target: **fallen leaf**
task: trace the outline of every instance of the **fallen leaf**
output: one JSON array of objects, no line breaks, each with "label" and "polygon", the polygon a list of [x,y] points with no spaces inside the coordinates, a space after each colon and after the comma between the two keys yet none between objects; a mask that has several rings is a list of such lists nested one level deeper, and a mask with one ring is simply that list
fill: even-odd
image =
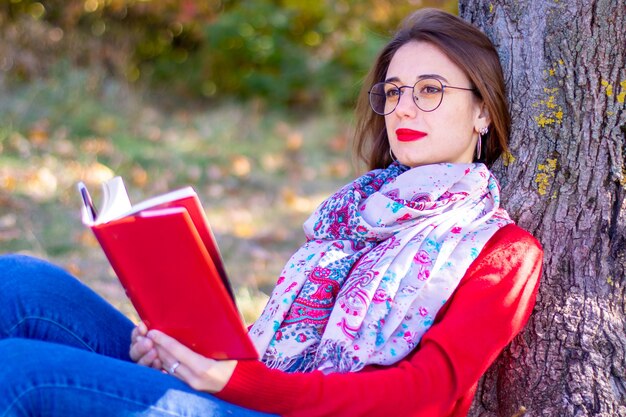
[{"label": "fallen leaf", "polygon": [[233,157],[231,161],[232,166],[231,170],[232,174],[239,177],[243,177],[249,175],[251,171],[251,164],[250,160],[246,157],[242,155],[238,155]]}]

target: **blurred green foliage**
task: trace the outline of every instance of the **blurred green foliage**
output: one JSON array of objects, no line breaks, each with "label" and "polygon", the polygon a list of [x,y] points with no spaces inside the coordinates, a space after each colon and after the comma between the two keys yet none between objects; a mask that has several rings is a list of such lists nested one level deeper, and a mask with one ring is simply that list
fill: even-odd
[{"label": "blurred green foliage", "polygon": [[[245,99],[259,97],[270,105],[327,108],[351,106],[362,79],[379,49],[402,18],[418,7],[433,6],[456,12],[457,2],[448,0],[332,0],[310,1],[281,0],[44,0],[8,0],[0,4],[0,22],[5,40],[14,41],[23,48],[29,38],[33,49],[47,46],[45,50],[34,52],[35,57],[50,54],[67,57],[79,65],[99,64],[109,73],[134,83],[139,82],[179,96],[214,100],[226,97]],[[16,79],[28,80],[46,68],[46,64],[23,63],[17,53],[13,60],[0,62],[0,69]],[[44,42],[37,41],[37,30],[44,33]]]}]

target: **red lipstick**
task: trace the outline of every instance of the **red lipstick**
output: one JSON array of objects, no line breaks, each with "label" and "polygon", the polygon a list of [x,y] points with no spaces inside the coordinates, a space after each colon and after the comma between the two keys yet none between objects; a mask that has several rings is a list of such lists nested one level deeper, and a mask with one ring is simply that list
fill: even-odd
[{"label": "red lipstick", "polygon": [[410,129],[402,128],[396,130],[397,139],[401,142],[409,142],[416,141],[421,139],[427,135],[427,133]]}]

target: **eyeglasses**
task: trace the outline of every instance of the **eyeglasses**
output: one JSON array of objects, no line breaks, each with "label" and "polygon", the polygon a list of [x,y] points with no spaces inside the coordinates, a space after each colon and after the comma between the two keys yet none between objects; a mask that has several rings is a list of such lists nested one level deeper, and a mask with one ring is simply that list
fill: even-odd
[{"label": "eyeglasses", "polygon": [[374,85],[368,93],[370,105],[373,111],[378,114],[384,116],[393,112],[396,108],[406,88],[411,88],[413,91],[412,97],[415,104],[419,109],[425,112],[431,112],[437,109],[441,105],[443,98],[444,89],[448,88],[475,92],[476,90],[472,88],[468,88],[456,87],[442,84],[440,80],[433,78],[425,78],[418,81],[412,86],[399,86],[390,82],[381,82]]}]

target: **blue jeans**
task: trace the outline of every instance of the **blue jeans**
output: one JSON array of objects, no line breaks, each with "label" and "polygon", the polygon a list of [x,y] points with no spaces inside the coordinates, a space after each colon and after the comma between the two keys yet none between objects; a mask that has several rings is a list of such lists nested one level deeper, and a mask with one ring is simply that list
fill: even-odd
[{"label": "blue jeans", "polygon": [[176,378],[153,369],[135,364],[129,358],[130,335],[133,325],[131,321],[91,290],[63,270],[42,260],[18,255],[0,256],[0,417],[13,416],[174,416],[233,416],[262,417],[266,414],[245,409],[223,401],[209,394],[196,391]]}]

